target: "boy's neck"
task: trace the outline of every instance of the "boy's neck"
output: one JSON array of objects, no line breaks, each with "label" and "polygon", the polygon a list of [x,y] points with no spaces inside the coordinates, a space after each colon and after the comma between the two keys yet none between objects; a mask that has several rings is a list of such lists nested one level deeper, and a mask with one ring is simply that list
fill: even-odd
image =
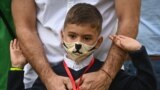
[{"label": "boy's neck", "polygon": [[66,57],[71,60],[75,62],[77,65],[82,62],[89,58],[92,54],[88,56],[83,59],[79,60],[76,60],[71,57],[67,54],[66,53]]},{"label": "boy's neck", "polygon": [[86,58],[80,62],[78,62],[78,63],[71,59],[66,56],[68,55],[64,55],[64,60],[68,67],[76,71],[77,71],[89,65],[89,64],[93,57],[93,54],[90,55]]}]

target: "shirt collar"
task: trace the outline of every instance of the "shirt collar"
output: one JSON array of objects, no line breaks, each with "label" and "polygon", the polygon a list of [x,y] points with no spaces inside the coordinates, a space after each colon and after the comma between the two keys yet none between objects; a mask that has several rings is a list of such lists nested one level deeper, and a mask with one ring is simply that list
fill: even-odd
[{"label": "shirt collar", "polygon": [[64,55],[64,60],[68,67],[76,71],[77,71],[87,66],[88,66],[91,61],[92,57],[93,59],[93,54],[92,54],[85,59],[77,64],[75,61],[68,58],[67,59],[67,55]]}]

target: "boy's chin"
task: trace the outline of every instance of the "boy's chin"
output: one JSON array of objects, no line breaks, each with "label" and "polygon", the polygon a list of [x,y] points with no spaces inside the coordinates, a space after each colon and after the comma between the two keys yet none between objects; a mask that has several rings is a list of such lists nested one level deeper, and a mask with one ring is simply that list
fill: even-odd
[{"label": "boy's chin", "polygon": [[71,59],[73,61],[77,64],[79,64],[80,63],[88,57],[88,55],[84,57],[72,57],[68,55],[67,54],[67,58]]}]

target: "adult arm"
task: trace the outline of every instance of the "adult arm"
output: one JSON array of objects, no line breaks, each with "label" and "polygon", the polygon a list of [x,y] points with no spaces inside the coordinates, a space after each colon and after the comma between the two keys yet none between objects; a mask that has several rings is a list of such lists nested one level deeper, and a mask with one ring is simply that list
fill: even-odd
[{"label": "adult arm", "polygon": [[38,74],[41,79],[46,86],[48,90],[55,90],[59,89],[61,90],[65,90],[64,82],[63,81],[61,77],[56,75],[51,68],[46,57],[44,53],[44,50],[41,42],[38,36],[38,34],[36,26],[36,6],[34,0],[12,0],[12,13],[16,30],[17,37],[20,43],[20,45],[25,56],[27,57],[28,61]]},{"label": "adult arm", "polygon": [[[136,36],[138,32],[138,28],[140,12],[140,1],[142,0],[115,0],[115,6],[118,19],[118,30],[116,34],[121,35],[127,36],[129,37],[136,38]],[[114,77],[119,69],[120,69],[123,62],[126,57],[126,53],[118,47],[116,45],[112,44],[112,45],[107,58],[106,61],[105,65],[101,68],[103,69],[110,74],[113,79]],[[114,66],[114,67],[112,66],[113,64]]]},{"label": "adult arm", "polygon": [[[92,73],[88,74],[85,74],[83,78],[84,80],[81,86],[81,90],[106,90],[106,88],[108,89],[111,83],[113,78],[114,78],[116,74],[119,70],[121,68],[122,64],[123,63],[126,56],[126,53],[116,46],[117,45],[112,44],[111,48],[108,55],[106,59],[106,61],[102,68],[97,72]],[[127,36],[134,38],[135,38],[137,34],[139,21],[140,9],[140,0],[115,0],[115,6],[118,19],[118,29],[117,34],[119,34]]]}]

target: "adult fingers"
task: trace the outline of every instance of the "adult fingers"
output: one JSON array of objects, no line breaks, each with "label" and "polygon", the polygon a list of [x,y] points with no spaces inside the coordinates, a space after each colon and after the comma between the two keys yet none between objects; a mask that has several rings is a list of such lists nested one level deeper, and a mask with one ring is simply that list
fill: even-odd
[{"label": "adult fingers", "polygon": [[80,85],[78,86],[82,85],[82,84],[84,80],[84,78],[82,77],[78,79],[75,81],[75,82],[77,86]]},{"label": "adult fingers", "polygon": [[72,90],[73,89],[72,84],[69,78],[65,78],[64,83],[67,90]]},{"label": "adult fingers", "polygon": [[78,83],[80,83],[80,88],[79,86],[80,90],[91,90],[91,87],[92,83],[91,82],[86,80],[85,78],[84,80],[84,77],[78,80],[82,80]]},{"label": "adult fingers", "polygon": [[91,84],[84,83],[80,86],[80,90],[91,90],[90,87],[91,89]]}]

